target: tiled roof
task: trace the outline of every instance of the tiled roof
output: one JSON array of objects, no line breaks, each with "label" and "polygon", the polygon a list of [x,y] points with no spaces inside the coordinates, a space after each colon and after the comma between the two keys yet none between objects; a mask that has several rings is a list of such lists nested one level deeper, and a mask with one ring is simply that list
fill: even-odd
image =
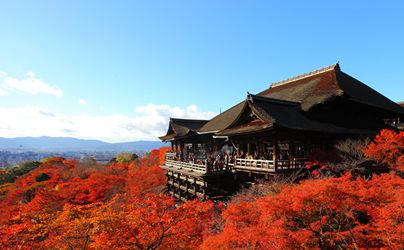
[{"label": "tiled roof", "polygon": [[[312,120],[305,116],[300,107],[300,104],[295,102],[289,102],[281,100],[253,95],[249,95],[246,100],[247,108],[241,112],[251,112],[251,111],[259,117],[259,120],[255,120],[244,124],[237,124],[237,121],[232,124],[236,124],[228,128],[217,133],[217,135],[232,135],[252,133],[258,132],[267,129],[275,127],[273,126],[289,129],[305,131],[309,131],[326,133],[347,134],[364,132],[371,133],[377,133],[377,131],[368,131],[345,128],[328,123],[320,122]],[[243,117],[240,113],[237,117]]]},{"label": "tiled roof", "polygon": [[[259,96],[269,98],[275,102],[283,102],[287,101],[291,102],[298,103],[301,110],[296,117],[290,117],[282,122],[285,127],[287,122],[291,126],[298,126],[300,121],[304,124],[309,124],[300,119],[300,112],[306,112],[319,105],[327,103],[337,99],[343,99],[369,106],[381,111],[387,118],[397,117],[397,115],[404,116],[404,108],[356,79],[341,71],[338,63],[327,67],[272,84],[269,88],[257,94],[254,98],[259,100]],[[217,133],[228,128],[237,120],[244,109],[246,108],[247,102],[243,101],[225,111],[208,121],[196,122],[200,127],[193,129],[199,134]],[[180,119],[172,124],[173,132],[169,130],[164,138],[172,137],[188,133],[190,128],[188,124],[189,120],[185,120],[186,125],[181,125]],[[283,121],[278,116],[278,122]],[[177,131],[175,136],[173,130]],[[291,110],[285,110],[286,113]]]},{"label": "tiled roof", "polygon": [[164,141],[172,139],[176,137],[180,137],[185,136],[192,132],[196,133],[197,129],[198,129],[208,122],[208,120],[183,119],[175,118],[170,118],[169,127],[167,132],[165,136],[162,136],[158,138]]}]

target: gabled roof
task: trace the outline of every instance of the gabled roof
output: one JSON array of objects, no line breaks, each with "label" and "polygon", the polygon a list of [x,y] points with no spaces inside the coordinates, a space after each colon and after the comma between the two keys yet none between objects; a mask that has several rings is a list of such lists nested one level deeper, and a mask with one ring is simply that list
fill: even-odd
[{"label": "gabled roof", "polygon": [[237,119],[237,116],[241,111],[244,108],[245,102],[243,101],[223,112],[213,118],[198,130],[198,133],[201,134],[209,133],[213,133],[217,132],[226,128],[236,119]]},{"label": "gabled roof", "polygon": [[358,80],[347,74],[339,70],[336,75],[337,75],[338,83],[341,88],[344,92],[348,99],[365,104],[371,106],[379,108],[396,113],[404,115],[404,108],[399,105],[378,92]]},{"label": "gabled roof", "polygon": [[298,102],[300,102],[303,110],[307,111],[316,105],[324,103],[338,97],[344,96],[347,99],[392,112],[404,114],[404,109],[389,99],[356,79],[341,71],[338,63],[333,65],[305,74],[294,77],[271,85],[269,89],[263,91],[257,95]]},{"label": "gabled roof", "polygon": [[183,119],[175,118],[170,118],[169,127],[167,132],[165,136],[162,136],[158,138],[164,141],[165,141],[180,137],[183,137],[191,133],[196,133],[197,129],[198,129],[208,122],[208,120]]},{"label": "gabled roof", "polygon": [[[261,108],[267,107],[268,114],[272,114],[277,117],[277,123],[280,125],[298,128],[306,125],[312,129],[320,123],[308,119],[303,115],[304,111],[308,111],[320,104],[326,103],[338,98],[344,99],[374,107],[382,111],[387,116],[383,118],[404,117],[404,107],[402,107],[356,79],[341,71],[339,63],[273,84],[267,89],[252,97],[256,102],[260,102],[259,97],[273,98],[270,106],[267,99]],[[226,129],[233,125],[245,108],[248,103],[243,101],[218,115],[209,121],[205,121],[198,129],[192,130],[200,134],[217,133]],[[171,139],[182,134],[189,133],[187,129],[179,128],[174,129],[175,125],[171,126],[173,131],[168,131],[166,136],[159,138],[164,140]],[[279,103],[280,100],[294,102],[300,112],[296,113],[295,109],[290,108],[286,108]],[[291,121],[292,114],[286,115],[288,112],[293,113],[294,121]],[[254,124],[258,127],[264,125]],[[322,126],[326,126],[325,124],[321,123]],[[325,127],[321,130],[327,130]]]},{"label": "gabled roof", "polygon": [[[361,103],[382,109],[387,111],[404,115],[404,108],[397,104],[361,82],[341,71],[338,63],[333,65],[301,75],[273,84],[267,89],[257,94],[258,96],[262,96],[277,99],[296,102],[300,103],[302,111],[307,111],[319,104],[325,103],[335,98],[342,97]],[[214,133],[225,129],[237,119],[237,116],[244,106],[244,102],[241,102],[215,117],[199,129],[199,133]]]},{"label": "gabled roof", "polygon": [[300,103],[253,95],[248,95],[245,102],[246,104],[237,116],[239,118],[243,117],[242,113],[247,112],[251,112],[259,118],[244,124],[239,124],[236,120],[227,128],[215,134],[219,135],[235,135],[253,133],[269,129],[275,127],[279,127],[296,130],[343,134],[358,133],[375,133],[378,131],[373,131],[350,129],[341,127],[328,123],[319,122],[311,120],[304,115],[301,109]]}]

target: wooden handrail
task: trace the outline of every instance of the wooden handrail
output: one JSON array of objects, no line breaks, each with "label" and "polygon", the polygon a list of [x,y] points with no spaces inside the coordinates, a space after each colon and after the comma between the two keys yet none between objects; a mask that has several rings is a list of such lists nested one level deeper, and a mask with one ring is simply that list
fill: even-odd
[{"label": "wooden handrail", "polygon": [[[295,169],[303,168],[305,165],[306,158],[296,158],[289,160],[271,160],[249,159],[235,158],[234,162],[226,166],[235,169],[240,169],[260,171],[269,172],[275,172],[279,169],[280,170]],[[209,169],[206,164],[200,164],[178,161],[174,160],[175,153],[166,153],[165,166],[192,171],[203,173],[207,173]]]},{"label": "wooden handrail", "polygon": [[252,169],[257,170],[263,170],[273,172],[275,171],[274,162],[273,160],[264,160],[246,159],[236,158],[235,161],[234,168]]},{"label": "wooden handrail", "polygon": [[166,152],[165,157],[165,159],[170,159],[171,160],[175,158],[176,157],[176,153],[174,152]]},{"label": "wooden handrail", "polygon": [[192,171],[198,171],[196,172],[206,173],[206,166],[207,165],[184,162],[172,160],[165,159],[165,166],[172,167],[181,168],[179,169],[184,169]]},{"label": "wooden handrail", "polygon": [[[296,158],[292,160],[276,160],[276,163],[272,160],[264,160],[248,159],[244,159],[236,158],[235,163],[233,167],[235,169],[240,169],[253,170],[271,172],[276,172],[277,169],[285,170],[286,169],[294,169],[303,168],[305,165],[306,158]],[[277,168],[274,168],[276,164]]]}]

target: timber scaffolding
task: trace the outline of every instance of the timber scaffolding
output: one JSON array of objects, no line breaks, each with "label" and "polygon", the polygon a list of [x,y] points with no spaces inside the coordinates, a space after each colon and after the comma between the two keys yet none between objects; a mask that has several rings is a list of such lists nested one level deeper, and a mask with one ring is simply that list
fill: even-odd
[{"label": "timber scaffolding", "polygon": [[166,175],[167,179],[167,192],[174,198],[184,201],[192,199],[196,199],[205,200],[210,199],[214,200],[225,199],[238,190],[240,183],[237,182],[237,176],[242,172],[247,173],[250,177],[254,174],[260,175],[266,179],[271,175],[289,173],[304,167],[306,158],[295,158],[291,160],[281,160],[277,159],[273,160],[249,159],[235,158],[233,163],[222,164],[217,167],[212,167],[206,162],[203,164],[199,164],[175,160],[176,153],[167,152],[164,163],[161,167],[167,171]]},{"label": "timber scaffolding", "polygon": [[162,141],[171,143],[171,152],[166,154],[165,161],[161,167],[167,171],[167,192],[179,200],[200,199],[225,199],[256,178],[268,179],[275,175],[285,175],[304,168],[306,160],[318,150],[331,150],[336,141],[347,138],[371,137],[379,133],[382,128],[398,129],[396,121],[404,121],[404,108],[356,79],[341,71],[339,64],[331,66],[276,83],[256,95],[248,94],[245,100],[240,102],[210,120],[201,120],[170,118],[167,134],[159,137]]}]

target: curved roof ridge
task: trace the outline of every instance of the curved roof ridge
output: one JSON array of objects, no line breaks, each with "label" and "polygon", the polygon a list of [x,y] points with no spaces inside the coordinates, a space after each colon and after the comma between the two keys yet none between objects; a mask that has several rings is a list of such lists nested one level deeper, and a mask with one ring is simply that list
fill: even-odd
[{"label": "curved roof ridge", "polygon": [[247,100],[252,100],[250,101],[254,102],[254,99],[264,101],[269,102],[286,105],[291,105],[293,106],[302,104],[299,102],[292,101],[281,99],[268,97],[266,96],[262,96],[250,94],[247,96]]},{"label": "curved roof ridge", "polygon": [[339,71],[340,69],[339,63],[337,63],[326,67],[309,72],[301,75],[298,75],[294,77],[284,80],[270,84],[270,88],[281,86],[292,82],[306,78],[319,74],[330,71],[334,70]]},{"label": "curved roof ridge", "polygon": [[170,120],[175,121],[179,121],[194,122],[203,122],[207,121],[206,122],[210,120],[203,119],[199,119],[185,118],[178,118],[170,117]]}]

